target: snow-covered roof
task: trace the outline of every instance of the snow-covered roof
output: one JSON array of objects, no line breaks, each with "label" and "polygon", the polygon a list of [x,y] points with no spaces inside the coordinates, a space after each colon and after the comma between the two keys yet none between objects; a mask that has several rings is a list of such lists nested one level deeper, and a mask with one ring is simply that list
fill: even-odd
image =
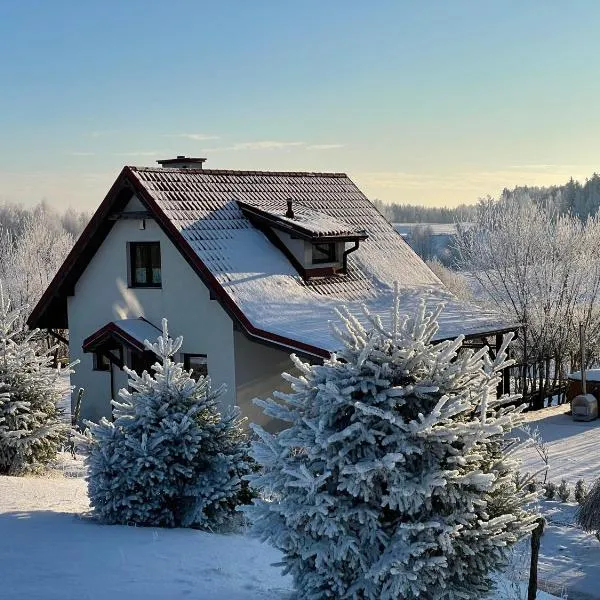
[{"label": "snow-covered roof", "polygon": [[[256,328],[327,350],[336,350],[338,343],[332,336],[328,322],[336,319],[334,309],[345,305],[361,320],[363,303],[370,311],[386,314],[392,303],[394,282],[398,282],[403,306],[408,313],[414,311],[421,297],[427,297],[432,304],[446,302],[437,338],[447,338],[502,329],[506,324],[475,306],[455,298],[345,174],[278,173],[132,168],[134,174],[217,280],[224,291]],[[319,280],[304,281],[286,257],[259,231],[253,227],[241,212],[237,200],[253,205],[267,204],[285,206],[289,197],[294,198],[294,205],[322,214],[355,230],[365,230],[368,236],[348,258],[348,276],[336,275]]]},{"label": "snow-covered roof", "polygon": [[[363,320],[361,307],[386,316],[392,303],[395,281],[401,293],[401,306],[408,313],[415,310],[420,298],[426,298],[432,306],[444,301],[446,308],[441,317],[437,339],[453,338],[460,334],[471,336],[508,329],[510,325],[470,303],[455,298],[348,177],[340,173],[293,173],[192,169],[125,167],[48,290],[30,317],[29,325],[43,327],[64,327],[66,319],[66,296],[93,253],[114,222],[109,219],[111,212],[122,210],[133,191],[223,306],[250,336],[294,350],[324,356],[339,346],[327,323],[337,318],[333,309],[346,306],[359,320]],[[242,212],[240,205],[284,208],[290,198],[301,213],[311,217],[313,230],[365,232],[357,250],[348,254],[347,273],[304,279],[287,258]]]},{"label": "snow-covered roof", "polygon": [[92,351],[112,339],[116,339],[141,352],[145,350],[145,340],[155,342],[158,337],[162,333],[160,329],[145,319],[141,317],[136,319],[125,319],[113,321],[108,323],[85,339],[83,343],[83,347],[84,351]]},{"label": "snow-covered roof", "polygon": [[351,238],[365,238],[364,231],[356,229],[339,219],[303,205],[297,202],[293,202],[293,217],[285,215],[288,207],[279,202],[259,200],[261,201],[244,202],[238,201],[243,213],[248,216],[259,215],[269,218],[271,223],[275,226],[284,226],[292,230],[314,238],[332,237]]}]

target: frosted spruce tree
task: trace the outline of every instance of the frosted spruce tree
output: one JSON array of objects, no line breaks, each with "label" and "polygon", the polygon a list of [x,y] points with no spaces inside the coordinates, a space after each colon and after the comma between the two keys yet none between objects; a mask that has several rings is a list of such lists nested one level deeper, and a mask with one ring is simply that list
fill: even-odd
[{"label": "frosted spruce tree", "polygon": [[345,348],[322,364],[311,365],[293,357],[299,376],[282,375],[292,385],[293,393],[274,393],[275,400],[257,401],[267,415],[288,422],[290,427],[274,436],[254,426],[259,439],[252,445],[252,455],[264,471],[248,477],[264,496],[247,509],[255,534],[282,550],[285,570],[293,575],[300,600],[347,599],[374,600],[433,600],[482,599],[492,588],[491,572],[504,566],[510,546],[534,528],[534,516],[525,509],[532,497],[516,487],[514,475],[517,464],[510,456],[519,443],[506,435],[521,422],[520,409],[496,401],[497,371],[507,365],[506,356],[509,335],[493,361],[486,347],[476,352],[462,346],[462,339],[432,344],[441,307],[430,313],[423,302],[412,319],[400,315],[397,299],[391,314],[391,331],[385,330],[379,317],[370,317],[371,329],[366,329],[348,313],[340,313],[344,326],[335,330]]},{"label": "frosted spruce tree", "polygon": [[83,438],[87,445],[88,485],[90,502],[97,517],[101,522],[152,526],[209,528],[227,526],[243,494],[242,477],[249,471],[246,437],[236,411],[224,416],[219,413],[217,401],[224,388],[212,390],[209,379],[202,377],[196,382],[181,364],[173,361],[173,355],[181,348],[182,338],[172,339],[168,336],[167,321],[163,319],[163,333],[153,345],[146,340],[146,346],[158,356],[160,360],[153,366],[154,376],[145,371],[140,375],[126,368],[132,393],[125,389],[120,390],[121,403],[113,401],[115,421],[103,419],[98,423],[86,422],[88,429]]},{"label": "frosted spruce tree", "polygon": [[40,469],[56,458],[57,453],[66,440],[69,425],[62,419],[60,404],[63,393],[59,384],[61,370],[52,367],[52,348],[45,352],[37,330],[30,331],[24,324],[26,307],[13,309],[0,284],[0,474],[16,475]]}]

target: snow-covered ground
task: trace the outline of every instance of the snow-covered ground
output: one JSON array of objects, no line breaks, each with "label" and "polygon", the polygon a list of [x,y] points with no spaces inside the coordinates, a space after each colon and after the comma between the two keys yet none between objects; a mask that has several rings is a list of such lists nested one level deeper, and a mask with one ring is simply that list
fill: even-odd
[{"label": "snow-covered ground", "polygon": [[[291,600],[293,594],[291,578],[283,576],[276,565],[281,558],[277,551],[245,535],[220,535],[180,529],[174,530],[99,525],[86,516],[89,506],[82,462],[63,455],[52,475],[44,477],[0,477],[0,600],[120,600],[141,600],[190,598],[196,600]],[[555,594],[538,593],[538,600],[552,600],[566,592],[570,600],[600,599],[600,542],[572,525],[576,506],[543,501],[540,508],[549,521],[541,544],[540,577],[543,587]],[[558,481],[563,477],[573,483],[581,477],[591,483],[600,472],[600,421],[585,423],[571,421],[564,406],[528,414],[530,419],[548,445],[550,460],[549,478]],[[524,585],[518,593],[509,581],[502,580],[494,600],[525,600]],[[537,469],[542,464],[534,449],[523,453],[525,471]],[[528,557],[524,556],[512,571],[526,577]]]},{"label": "snow-covered ground", "polygon": [[[600,543],[595,537],[573,526],[576,504],[542,501],[540,507],[548,522],[542,541],[539,576],[553,590],[566,589],[571,600],[600,598]],[[576,422],[567,414],[568,404],[527,413],[531,428],[537,428],[548,450],[548,479],[557,483],[563,478],[573,486],[578,479],[584,479],[589,487],[600,475],[600,420],[588,422]],[[544,467],[544,463],[533,447],[522,452],[522,472],[534,472]]]},{"label": "snow-covered ground", "polygon": [[[559,483],[563,478],[573,485],[578,479],[584,479],[589,485],[600,476],[600,419],[588,422],[576,422],[566,413],[569,409],[568,403],[555,407],[527,413],[527,417],[531,428],[538,428],[542,438],[547,446],[549,454],[549,463],[548,478]],[[523,464],[522,472],[534,472],[544,467],[544,463],[533,446],[522,453]]]},{"label": "snow-covered ground", "polygon": [[[67,466],[46,477],[0,477],[0,599],[5,600],[148,600],[188,598],[198,600],[291,600],[293,594],[291,578],[283,576],[275,563],[281,559],[277,551],[245,535],[220,535],[180,529],[173,530],[99,525],[85,515],[89,508],[85,481],[80,477],[66,476],[62,473],[82,475],[81,465],[64,457]],[[502,580],[494,600],[524,600],[523,588],[516,595],[512,585]],[[555,600],[554,596],[539,592],[538,600]]]},{"label": "snow-covered ground", "polygon": [[0,477],[0,599],[5,600],[159,600],[186,598],[197,600],[286,600],[291,595],[291,579],[281,575],[279,569],[271,565],[281,558],[275,550],[244,535],[219,535],[181,529],[172,530],[99,525],[82,515],[88,510],[86,483],[82,478],[68,478],[59,474],[54,477],[24,478]]}]

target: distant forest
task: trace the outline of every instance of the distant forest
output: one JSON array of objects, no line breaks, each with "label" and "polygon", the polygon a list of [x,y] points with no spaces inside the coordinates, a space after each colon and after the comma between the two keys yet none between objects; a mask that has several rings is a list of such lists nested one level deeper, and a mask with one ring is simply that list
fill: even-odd
[{"label": "distant forest", "polygon": [[[582,184],[572,179],[562,186],[538,187],[521,186],[511,189],[505,188],[501,194],[499,200],[510,199],[523,194],[528,195],[537,204],[547,204],[556,208],[559,213],[564,214],[569,213],[583,220],[597,212],[600,207],[600,175],[595,173]],[[387,204],[375,199],[374,204],[378,209],[390,222],[401,223],[445,223],[466,222],[473,221],[478,205],[460,205],[454,208],[440,207],[431,207],[407,204]]]}]

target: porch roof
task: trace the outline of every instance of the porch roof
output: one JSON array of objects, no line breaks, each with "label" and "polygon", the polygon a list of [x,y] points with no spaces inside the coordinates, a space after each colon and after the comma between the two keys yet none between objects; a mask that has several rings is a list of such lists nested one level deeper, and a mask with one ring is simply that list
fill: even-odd
[{"label": "porch roof", "polygon": [[146,351],[145,340],[153,341],[162,333],[160,329],[142,317],[135,319],[125,319],[109,322],[86,338],[83,343],[83,348],[84,352],[92,352],[111,340],[115,340],[138,352],[142,352]]}]

